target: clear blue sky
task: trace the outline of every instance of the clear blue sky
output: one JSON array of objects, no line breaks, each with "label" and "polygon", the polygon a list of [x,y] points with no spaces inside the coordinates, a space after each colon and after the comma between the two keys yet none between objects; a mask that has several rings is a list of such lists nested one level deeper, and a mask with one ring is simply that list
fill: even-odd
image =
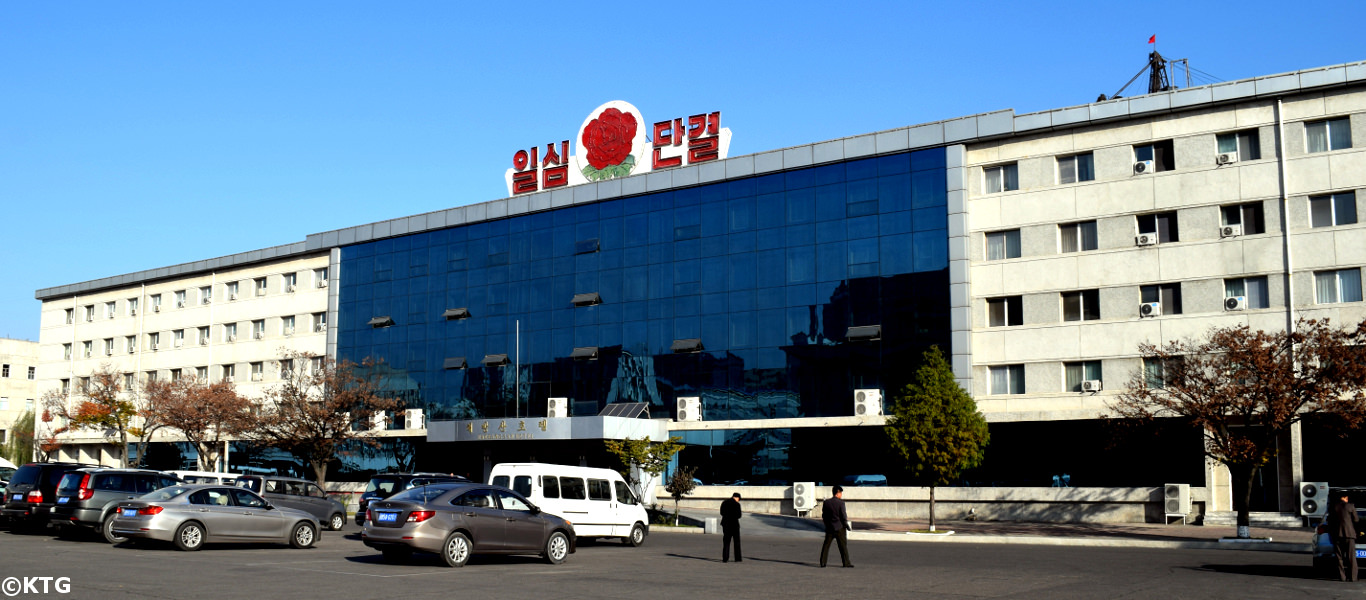
[{"label": "clear blue sky", "polygon": [[718,109],[733,132],[732,156],[1005,108],[1021,113],[1084,103],[1114,92],[1143,66],[1153,33],[1163,54],[1226,80],[1366,59],[1360,33],[1362,3],[1180,2],[1003,3],[841,2],[722,3],[222,2],[14,2],[0,9],[0,336],[37,339],[40,304],[32,296],[37,289],[300,241],[311,233],[505,197],[504,173],[516,149],[572,137],[588,112],[609,99],[631,101],[651,121]]}]

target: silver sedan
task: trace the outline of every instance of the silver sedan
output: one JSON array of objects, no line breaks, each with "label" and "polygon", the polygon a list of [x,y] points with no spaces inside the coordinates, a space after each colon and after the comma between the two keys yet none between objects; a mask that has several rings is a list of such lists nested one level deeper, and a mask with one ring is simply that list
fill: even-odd
[{"label": "silver sedan", "polygon": [[133,500],[119,503],[112,524],[113,531],[132,540],[147,539],[172,542],[181,550],[191,551],[200,549],[205,542],[271,542],[286,543],[296,548],[308,548],[316,541],[320,524],[312,515],[299,510],[274,506],[258,495],[245,489],[219,485],[181,485],[161,489]]}]

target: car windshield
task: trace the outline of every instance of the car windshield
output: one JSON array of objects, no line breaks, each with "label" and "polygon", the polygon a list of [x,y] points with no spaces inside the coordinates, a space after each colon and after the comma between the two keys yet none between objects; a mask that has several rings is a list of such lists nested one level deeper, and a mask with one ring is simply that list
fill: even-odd
[{"label": "car windshield", "polygon": [[172,486],[155,491],[144,495],[140,497],[141,500],[154,501],[163,501],[171,499],[183,494],[189,489],[182,486]]},{"label": "car windshield", "polygon": [[10,481],[10,485],[16,485],[35,484],[38,480],[41,471],[41,467],[34,465],[23,465],[15,472],[13,477]]},{"label": "car windshield", "polygon": [[374,477],[369,482],[364,492],[376,492],[387,495],[393,493],[398,483],[398,479],[391,477]]},{"label": "car windshield", "polygon": [[395,501],[402,501],[420,503],[427,503],[439,496],[450,490],[454,486],[448,485],[431,485],[411,489],[402,492],[391,497],[390,500]]},{"label": "car windshield", "polygon": [[75,472],[69,472],[64,475],[59,484],[57,489],[59,493],[65,494],[78,490],[81,482],[85,478],[85,473]]}]

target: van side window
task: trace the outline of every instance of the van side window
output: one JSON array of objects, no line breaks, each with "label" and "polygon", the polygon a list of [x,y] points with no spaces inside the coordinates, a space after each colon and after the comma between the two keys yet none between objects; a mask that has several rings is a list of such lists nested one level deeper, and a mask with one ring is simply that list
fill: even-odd
[{"label": "van side window", "polygon": [[132,492],[134,491],[130,478],[123,475],[115,474],[107,474],[96,476],[93,487],[97,490]]},{"label": "van side window", "polygon": [[297,496],[305,496],[306,494],[303,482],[298,482],[290,481],[288,482],[284,482],[284,493],[288,495]]},{"label": "van side window", "polygon": [[527,475],[514,476],[512,490],[523,496],[531,496],[531,477]]},{"label": "van side window", "polygon": [[575,477],[560,477],[560,486],[563,499],[586,499],[584,479]]},{"label": "van side window", "polygon": [[505,475],[495,476],[492,480],[492,485],[504,487],[508,487],[509,481],[509,477]]},{"label": "van side window", "polygon": [[265,483],[265,493],[285,493],[281,482],[277,480],[267,480]]},{"label": "van side window", "polygon": [[560,494],[559,481],[557,477],[553,476],[542,476],[543,498],[559,498]]},{"label": "van side window", "polygon": [[624,482],[619,481],[615,482],[615,486],[617,501],[623,504],[634,505],[638,503],[635,497],[631,492],[628,486]]},{"label": "van side window", "polygon": [[610,484],[607,480],[599,479],[588,479],[588,494],[590,500],[607,501],[611,501],[612,497]]}]

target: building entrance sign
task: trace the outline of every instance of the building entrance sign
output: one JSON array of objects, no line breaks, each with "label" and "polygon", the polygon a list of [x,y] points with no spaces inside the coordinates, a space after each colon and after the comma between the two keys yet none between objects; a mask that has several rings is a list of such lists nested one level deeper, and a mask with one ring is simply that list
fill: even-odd
[{"label": "building entrance sign", "polygon": [[610,101],[593,110],[583,122],[575,139],[577,153],[572,155],[569,139],[518,150],[513,154],[513,167],[507,170],[505,177],[510,196],[629,176],[659,169],[697,164],[726,158],[731,136],[730,129],[720,127],[721,112],[717,111],[660,121],[648,126],[637,108],[625,101]]}]

